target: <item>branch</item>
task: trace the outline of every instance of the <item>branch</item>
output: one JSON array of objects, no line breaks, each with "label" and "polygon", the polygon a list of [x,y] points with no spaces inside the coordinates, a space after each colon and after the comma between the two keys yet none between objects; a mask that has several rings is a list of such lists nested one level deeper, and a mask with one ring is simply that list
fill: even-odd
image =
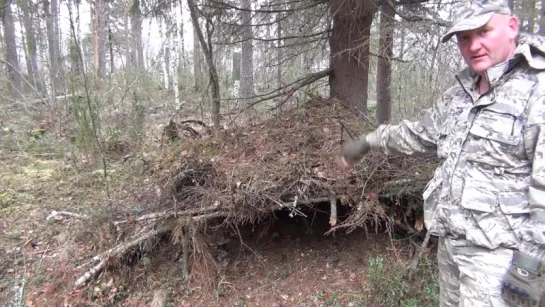
[{"label": "branch", "polygon": [[425,3],[429,1],[430,0],[399,0],[393,4],[396,5],[401,5],[418,4]]},{"label": "branch", "polygon": [[430,239],[431,233],[432,232],[428,231],[425,236],[424,240],[417,254],[415,254],[410,267],[413,272],[417,267],[420,259],[424,250],[427,246]]},{"label": "branch", "polygon": [[440,26],[449,27],[450,23],[446,21],[442,20],[435,20],[420,16],[414,15],[406,15],[402,13],[398,12],[396,12],[397,15],[404,20],[410,22],[425,22]]},{"label": "branch", "polygon": [[[309,9],[315,7],[319,5],[328,2],[324,0],[317,1],[313,1],[314,3],[307,5],[303,5],[299,7],[291,9],[287,9],[265,10],[258,10],[246,9],[233,5],[215,0],[210,0],[211,3],[213,3],[221,5],[221,8],[227,8],[242,11],[258,13],[281,13],[298,12],[302,10]],[[219,8],[214,6],[209,6],[207,7],[214,8]]]},{"label": "branch", "polygon": [[134,220],[123,220],[115,221],[114,224],[116,226],[133,221],[138,222],[149,220],[156,220],[162,218],[167,218],[180,216],[197,214],[206,212],[214,210],[219,207],[215,205],[213,206],[204,208],[179,211],[171,212],[160,212],[143,215]]},{"label": "branch", "polygon": [[66,216],[75,217],[75,218],[87,220],[88,218],[88,216],[81,214],[64,211],[57,211],[53,210],[47,217],[46,220],[50,220],[50,219],[54,218],[57,220],[61,220],[63,215]]},{"label": "branch", "polygon": [[287,95],[287,97],[276,106],[270,109],[272,111],[285,104],[291,95],[301,88],[310,84],[322,78],[330,75],[334,71],[330,68],[319,72],[313,73],[293,83],[292,87],[288,89],[286,88],[282,89],[278,89],[278,93],[268,96],[262,98],[245,106],[242,110],[240,110],[233,120],[234,121],[241,114],[248,109],[252,107],[261,102],[273,99],[282,96]]},{"label": "branch", "polygon": [[159,234],[159,231],[154,229],[138,237],[132,241],[117,246],[108,250],[100,255],[94,257],[93,260],[100,262],[89,270],[75,282],[75,286],[77,287],[82,285],[88,281],[105,267],[110,257],[116,257],[120,254],[124,254],[126,251],[135,246],[138,245],[146,240]]},{"label": "branch", "polygon": [[286,36],[278,38],[279,37],[271,38],[264,38],[254,37],[242,39],[236,41],[226,42],[215,42],[216,45],[228,45],[241,43],[250,40],[252,40],[264,42],[272,42],[282,40],[299,39],[312,38],[317,36],[321,36],[325,34],[333,32],[332,31],[328,29],[323,31],[306,35],[298,35]]},{"label": "branch", "polygon": [[[153,229],[148,232],[144,233],[133,240],[119,245],[108,250],[92,258],[92,262],[99,262],[86,272],[86,273],[76,280],[75,286],[78,287],[86,283],[104,269],[111,257],[118,257],[124,254],[132,248],[139,245],[145,241],[168,231],[168,229],[159,230]],[[214,213],[205,214],[198,216],[190,217],[193,221],[197,222],[218,217],[225,217],[229,214],[226,212],[212,212]]]}]

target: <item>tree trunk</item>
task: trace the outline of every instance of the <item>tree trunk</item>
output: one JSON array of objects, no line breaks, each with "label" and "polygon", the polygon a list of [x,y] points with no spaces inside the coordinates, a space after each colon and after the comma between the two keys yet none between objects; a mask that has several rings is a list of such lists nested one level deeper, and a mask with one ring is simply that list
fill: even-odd
[{"label": "tree trunk", "polygon": [[242,40],[243,40],[241,48],[241,72],[240,93],[240,97],[244,99],[245,104],[251,104],[254,94],[253,61],[253,55],[252,24],[251,0],[241,0],[241,7],[245,10],[241,11],[242,23]]},{"label": "tree trunk", "polygon": [[177,11],[177,7],[178,3],[176,1],[173,5],[175,9],[173,11],[173,16],[171,15],[170,17],[172,21],[171,24],[173,24],[174,31],[171,35],[171,44],[170,42],[172,58],[171,59],[171,65],[170,69],[172,78],[172,86],[174,93],[175,98],[173,103],[178,104],[179,102],[179,77],[178,73],[179,63],[180,56],[179,58],[178,40],[179,36],[178,31],[179,23],[178,25]]},{"label": "tree trunk", "polygon": [[51,94],[53,97],[59,95],[62,91],[61,80],[60,71],[61,73],[59,58],[60,60],[59,52],[59,48],[57,32],[55,29],[55,23],[56,15],[53,9],[55,8],[49,0],[44,0],[43,3],[46,20],[47,38],[48,44],[50,69]]},{"label": "tree trunk", "polygon": [[131,29],[130,42],[131,63],[130,65],[134,68],[143,69],[144,67],[143,51],[142,40],[142,15],[140,7],[140,0],[134,0],[130,9],[130,15]]},{"label": "tree trunk", "polygon": [[393,56],[393,42],[395,9],[389,1],[385,1],[381,6],[380,22],[379,29],[380,27],[379,54],[377,68],[377,83],[376,87],[377,91],[377,102],[376,117],[378,125],[385,123],[390,120],[391,112],[391,74],[392,76],[391,60]]},{"label": "tree trunk", "polygon": [[19,61],[18,61],[14,20],[11,8],[11,1],[7,0],[0,0],[0,4],[3,8],[1,11],[2,23],[4,32],[4,36],[6,48],[6,54],[7,70],[8,76],[11,82],[10,92],[13,99],[18,99],[22,98],[21,83],[21,78],[19,68]]},{"label": "tree trunk", "polygon": [[180,70],[184,70],[186,69],[185,48],[184,29],[183,18],[184,13],[183,4],[184,2],[181,0],[179,0],[180,14],[179,16],[177,13],[177,23],[179,27],[178,30],[180,49],[179,56],[179,63],[180,65],[178,69]]},{"label": "tree trunk", "polygon": [[[399,53],[398,58],[401,60],[403,60],[405,51],[405,45],[406,35],[406,31],[407,31],[405,27],[401,27],[400,32],[400,40]],[[398,9],[404,14],[404,6],[402,6]]]},{"label": "tree trunk", "polygon": [[277,66],[277,71],[276,69],[277,74],[276,76],[277,82],[277,88],[281,88],[282,86],[282,64],[281,66],[282,60],[281,62],[282,54],[281,48],[282,42],[282,18],[283,16],[279,13],[277,16],[277,50],[276,54],[277,60],[276,62]]},{"label": "tree trunk", "polygon": [[33,86],[37,86],[34,79],[34,67],[32,64],[32,59],[30,55],[29,46],[28,33],[29,35],[29,29],[27,26],[31,23],[27,8],[25,3],[21,3],[21,1],[17,1],[19,20],[22,20],[23,27],[20,27],[20,34],[23,39],[24,45],[23,50],[26,63],[27,73],[29,81]]},{"label": "tree trunk", "polygon": [[105,3],[107,10],[106,8],[107,15],[106,13],[107,32],[108,48],[109,52],[110,72],[110,80],[115,71],[115,61],[113,49],[113,35],[111,23],[111,6],[110,8],[111,3]]},{"label": "tree trunk", "polygon": [[241,53],[239,52],[233,52],[232,69],[233,81],[238,81],[240,80],[241,72]]},{"label": "tree trunk", "polygon": [[166,14],[163,19],[164,21],[163,23],[165,27],[165,31],[164,54],[163,54],[165,62],[166,74],[166,80],[165,78],[166,85],[165,87],[170,90],[172,89],[173,81],[173,76],[172,78],[173,73],[171,69],[172,63],[172,54],[171,50],[172,48],[171,44],[172,38],[172,31],[171,33],[172,25],[172,20],[170,15]]},{"label": "tree trunk", "polygon": [[522,7],[522,11],[521,22],[524,27],[528,33],[532,33],[534,32],[535,24],[535,13],[537,9],[535,6],[537,1],[533,0],[524,0],[521,5]]},{"label": "tree trunk", "polygon": [[343,101],[360,113],[367,115],[368,84],[369,64],[369,46],[370,30],[373,19],[375,4],[366,1],[350,0],[332,0],[330,4],[333,16],[333,28],[330,40],[330,67],[333,71],[329,78],[330,88],[330,95]]},{"label": "tree trunk", "polygon": [[[201,70],[202,54],[201,47],[199,41],[199,39],[193,39],[193,59],[194,81],[194,87],[195,91],[200,91],[202,84],[202,68]],[[195,28],[199,26],[199,21],[197,20],[193,22],[193,37],[198,38],[197,29]]]},{"label": "tree trunk", "polygon": [[540,25],[539,29],[538,34],[543,35],[545,35],[545,0],[541,0],[541,8],[539,18],[539,23]]},{"label": "tree trunk", "polygon": [[43,92],[43,88],[40,79],[35,75],[38,71],[37,57],[36,38],[33,23],[34,15],[33,11],[28,4],[27,1],[21,1],[22,5],[23,17],[23,25],[25,29],[25,43],[27,51],[28,56],[28,60],[27,62],[29,74],[32,83],[41,94]]},{"label": "tree trunk", "polygon": [[194,29],[195,30],[209,68],[210,80],[212,95],[212,120],[216,130],[220,128],[220,91],[219,80],[213,57],[212,42],[212,28],[210,19],[206,21],[207,36],[207,40],[206,42],[201,29],[199,26],[196,9],[193,0],[187,0]]},{"label": "tree trunk", "polygon": [[75,2],[76,10],[77,17],[75,22],[76,24],[76,38],[79,43],[79,52],[82,58],[79,62],[78,60],[78,65],[82,65],[81,66],[80,68],[82,73],[86,72],[88,67],[85,60],[86,58],[85,53],[86,55],[85,50],[81,45],[82,40],[81,39],[82,35],[81,34],[81,26],[80,1],[73,1]]},{"label": "tree trunk", "polygon": [[105,5],[104,0],[96,0],[91,5],[91,17],[93,37],[94,57],[95,74],[97,83],[101,83],[98,81],[103,77],[106,70],[105,67],[105,30],[107,25],[105,19]]}]

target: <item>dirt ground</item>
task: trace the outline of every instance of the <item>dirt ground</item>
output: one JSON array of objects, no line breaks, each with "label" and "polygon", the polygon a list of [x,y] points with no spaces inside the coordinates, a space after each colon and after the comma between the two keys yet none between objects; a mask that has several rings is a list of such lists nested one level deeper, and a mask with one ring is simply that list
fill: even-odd
[{"label": "dirt ground", "polygon": [[[260,241],[246,234],[248,247],[240,250],[240,243],[234,238],[231,246],[225,248],[229,253],[225,274],[225,284],[221,285],[213,300],[206,296],[190,296],[181,300],[195,306],[363,306],[367,300],[365,291],[366,287],[365,271],[369,256],[387,253],[388,235],[371,235],[367,239],[362,229],[349,234],[341,233],[323,236],[328,229],[327,218],[317,218],[311,227],[290,220],[284,215]],[[249,230],[245,228],[242,233]]]}]

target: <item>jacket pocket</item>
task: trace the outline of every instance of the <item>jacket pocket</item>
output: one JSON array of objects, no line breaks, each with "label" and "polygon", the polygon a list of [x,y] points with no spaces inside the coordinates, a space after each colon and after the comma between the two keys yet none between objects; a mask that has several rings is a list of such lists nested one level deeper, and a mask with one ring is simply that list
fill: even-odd
[{"label": "jacket pocket", "polygon": [[482,109],[473,122],[466,142],[467,150],[467,161],[485,164],[490,166],[508,169],[519,165],[524,151],[522,139],[522,131],[520,125],[520,120],[515,114],[503,113],[490,109]]},{"label": "jacket pocket", "polygon": [[466,187],[463,192],[461,202],[461,206],[468,210],[468,216],[474,220],[469,222],[466,226],[466,236],[477,244],[491,248],[495,248],[499,246],[510,247],[516,247],[520,243],[517,235],[521,224],[528,218],[529,211],[528,202],[524,200],[523,192],[493,191],[484,188],[472,187]]},{"label": "jacket pocket", "polygon": [[528,199],[528,191],[510,191],[508,192],[498,192],[498,200],[501,211],[504,213],[511,229],[518,234],[522,224],[526,222],[529,218],[531,212]]}]

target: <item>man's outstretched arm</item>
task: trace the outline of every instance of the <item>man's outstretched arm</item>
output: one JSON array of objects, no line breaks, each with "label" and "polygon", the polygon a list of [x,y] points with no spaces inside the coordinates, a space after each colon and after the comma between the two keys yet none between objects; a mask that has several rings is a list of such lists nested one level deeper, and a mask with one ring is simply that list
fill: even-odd
[{"label": "man's outstretched arm", "polygon": [[358,140],[351,141],[345,144],[341,150],[341,157],[345,163],[350,165],[356,163],[372,148],[380,149],[387,154],[394,155],[419,156],[436,154],[439,132],[444,122],[445,106],[443,99],[440,99],[430,108],[426,112],[420,121],[416,121],[412,122],[407,120],[395,125],[380,125],[375,131],[360,136]]}]

